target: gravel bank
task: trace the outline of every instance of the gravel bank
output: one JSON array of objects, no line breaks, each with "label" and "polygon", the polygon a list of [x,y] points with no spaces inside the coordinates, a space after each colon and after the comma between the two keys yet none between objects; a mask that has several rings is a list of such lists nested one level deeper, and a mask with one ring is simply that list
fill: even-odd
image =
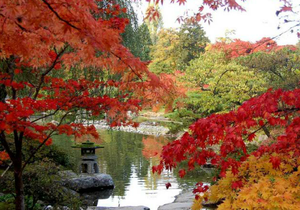
[{"label": "gravel bank", "polygon": [[137,133],[146,135],[163,136],[167,136],[169,131],[169,129],[165,127],[158,125],[154,122],[143,122],[138,125],[140,126],[136,128],[131,126],[124,126],[114,127],[112,128],[103,120],[99,121],[97,121],[86,123],[83,124],[87,125],[91,125],[93,124],[96,128],[97,129],[102,130],[106,130],[110,129],[119,131]]}]

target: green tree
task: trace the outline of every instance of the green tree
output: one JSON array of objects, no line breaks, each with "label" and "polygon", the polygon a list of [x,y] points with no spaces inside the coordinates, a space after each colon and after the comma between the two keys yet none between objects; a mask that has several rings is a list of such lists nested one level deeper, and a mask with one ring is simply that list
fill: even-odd
[{"label": "green tree", "polygon": [[206,44],[209,43],[209,39],[205,35],[205,33],[201,26],[197,23],[191,23],[185,22],[180,28],[178,32],[174,29],[162,29],[158,34],[158,39],[156,43],[152,48],[151,52],[152,62],[149,67],[152,72],[159,73],[172,73],[176,70],[185,70],[191,60],[201,56],[199,55],[205,51]]},{"label": "green tree", "polygon": [[207,51],[198,58],[190,62],[190,66],[187,68],[186,73],[183,79],[185,81],[195,89],[188,93],[188,98],[186,99],[187,107],[197,113],[206,116],[212,113],[228,111],[243,103],[246,100],[266,90],[263,77],[257,74],[253,71],[239,64],[233,60],[230,60],[226,58],[224,53],[216,51]]},{"label": "green tree", "polygon": [[147,61],[151,60],[150,53],[151,46],[153,45],[151,39],[149,30],[146,24],[144,22],[143,24],[139,26],[137,31],[137,35],[139,39],[138,38],[138,42],[139,40],[137,48],[140,50],[139,55],[136,55],[143,61]]},{"label": "green tree", "polygon": [[177,68],[181,70],[185,70],[191,60],[192,60],[199,57],[201,53],[204,53],[206,45],[210,42],[208,38],[206,36],[205,32],[198,22],[190,22],[186,21],[183,25],[182,23],[178,33],[179,39],[178,45],[177,43],[175,50],[177,54],[178,59],[177,64]]},{"label": "green tree", "polygon": [[177,45],[179,41],[179,37],[177,33],[174,29],[163,29],[159,32],[158,36],[158,40],[156,44],[152,47],[151,52],[152,62],[149,66],[150,71],[154,72],[155,73],[171,73],[175,70],[177,69],[177,61],[178,59],[176,51],[176,45]]},{"label": "green tree", "polygon": [[256,72],[256,74],[260,74],[265,80],[266,87],[277,89],[279,88],[289,90],[299,87],[300,75],[299,69],[300,67],[300,57],[299,50],[292,50],[288,48],[283,48],[283,49],[271,52],[260,52],[254,53],[244,57],[241,57],[237,60],[240,64]]}]

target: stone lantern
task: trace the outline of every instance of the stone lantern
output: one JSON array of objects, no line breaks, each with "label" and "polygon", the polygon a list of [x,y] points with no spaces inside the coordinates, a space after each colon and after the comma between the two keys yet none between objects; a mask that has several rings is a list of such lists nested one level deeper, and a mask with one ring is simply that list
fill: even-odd
[{"label": "stone lantern", "polygon": [[99,148],[104,148],[104,146],[97,145],[94,143],[87,140],[87,141],[77,145],[71,147],[74,148],[80,148],[81,150],[81,160],[79,168],[79,172],[81,173],[85,173],[90,174],[99,173],[99,167],[97,161],[97,157],[95,154],[95,150]]}]

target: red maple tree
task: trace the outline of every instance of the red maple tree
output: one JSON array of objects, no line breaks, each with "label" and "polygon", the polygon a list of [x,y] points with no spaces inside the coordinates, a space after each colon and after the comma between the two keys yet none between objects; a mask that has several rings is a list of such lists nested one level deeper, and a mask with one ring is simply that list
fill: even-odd
[{"label": "red maple tree", "polygon": [[[64,134],[78,136],[89,134],[96,138],[98,134],[94,126],[86,126],[81,123],[67,123],[66,119],[70,114],[75,116],[78,110],[83,110],[92,115],[106,114],[111,126],[133,123],[127,118],[127,111],[138,112],[144,104],[148,104],[164,97],[158,94],[168,92],[159,90],[167,88],[156,76],[148,71],[146,64],[135,57],[123,46],[120,34],[124,32],[128,20],[120,15],[127,10],[114,3],[104,5],[99,1],[57,0],[0,0],[0,18],[1,31],[0,36],[0,55],[1,59],[0,84],[0,142],[5,151],[0,151],[0,159],[5,160],[9,158],[13,162],[16,196],[16,209],[24,209],[24,195],[22,173],[26,166],[43,145],[48,145],[52,142],[51,137],[55,134]],[[73,72],[78,72],[88,71],[96,75],[100,72],[106,72],[106,74],[117,75],[121,79],[117,81],[105,79],[100,80],[96,77],[84,77],[82,73],[75,79],[70,79]],[[24,160],[22,155],[23,145],[26,140],[34,140],[40,142],[39,146],[33,150],[29,158]],[[41,120],[55,115],[61,116],[58,122],[41,123]],[[114,96],[102,92],[110,88],[117,90],[118,94]],[[32,116],[38,113],[44,113],[36,119]]]}]

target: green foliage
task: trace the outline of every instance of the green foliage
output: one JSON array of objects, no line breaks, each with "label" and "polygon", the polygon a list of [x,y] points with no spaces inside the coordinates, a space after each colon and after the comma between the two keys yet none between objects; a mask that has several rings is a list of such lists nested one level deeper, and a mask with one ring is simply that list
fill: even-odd
[{"label": "green foliage", "polygon": [[13,195],[9,194],[4,194],[6,195],[0,196],[0,209],[3,210],[1,209],[6,210],[13,210],[15,209],[15,205],[14,203],[15,197]]},{"label": "green foliage", "polygon": [[222,52],[208,51],[198,58],[191,61],[189,66],[186,71],[183,81],[189,84],[194,90],[190,91],[187,95],[186,103],[188,108],[204,117],[212,113],[221,112],[225,112],[231,110],[237,106],[240,105],[246,100],[257,95],[267,89],[263,86],[264,82],[263,78],[254,72],[232,60],[228,60]]},{"label": "green foliage", "polygon": [[180,109],[175,109],[172,113],[166,114],[166,118],[167,117],[175,121],[175,122],[168,123],[167,125],[170,131],[170,133],[177,133],[177,132],[186,128],[194,122],[195,122],[196,119],[200,117],[200,115],[196,114],[191,110],[187,108],[182,108]]},{"label": "green foliage", "polygon": [[[80,204],[79,199],[71,192],[62,187],[59,182],[60,178],[57,174],[60,168],[48,159],[46,157],[43,161],[37,162],[33,164],[28,165],[25,169],[23,173],[24,188],[25,196],[25,201],[26,209],[42,209],[38,201],[48,205],[56,206],[63,205],[69,206],[73,209],[78,209]],[[7,194],[5,199],[1,199],[5,204],[1,205],[10,205],[11,199],[10,199],[14,194],[14,179],[13,172],[9,172],[0,180],[0,184],[2,187],[1,191]]]},{"label": "green foliage", "polygon": [[154,72],[155,73],[171,73],[175,70],[177,69],[177,60],[176,45],[178,44],[179,38],[179,37],[176,31],[172,29],[161,29],[158,35],[158,40],[156,44],[152,47],[151,52],[152,61],[150,65],[149,66],[150,71]]},{"label": "green foliage", "polygon": [[177,53],[177,68],[180,70],[185,70],[191,60],[192,60],[199,57],[201,53],[204,53],[206,45],[210,42],[201,26],[197,22],[193,22],[191,23],[187,22],[182,25],[181,26],[178,33],[179,38],[179,42],[176,46],[175,52]]},{"label": "green foliage", "polygon": [[[39,153],[36,153],[36,154],[30,163],[30,164],[34,164],[39,162],[43,160],[45,158],[50,162],[68,169],[73,168],[75,163],[73,159],[71,159],[67,153],[63,151],[63,149],[55,145],[49,145],[51,146],[43,147],[41,148]],[[33,150],[33,149],[37,147],[39,142],[35,141],[25,141],[24,144],[23,156],[27,159],[31,154]]]},{"label": "green foliage", "polygon": [[265,80],[265,85],[267,88],[271,87],[275,89],[279,88],[289,90],[297,88],[299,86],[300,74],[299,70],[300,66],[300,54],[299,50],[293,51],[285,47],[284,49],[277,51],[269,53],[264,52],[260,52],[254,53],[248,56],[238,58],[238,62],[242,65],[250,69],[256,73],[261,75]]},{"label": "green foliage", "polygon": [[209,41],[200,25],[196,23],[184,23],[178,31],[171,29],[164,29],[160,30],[156,44],[152,48],[151,52],[152,62],[149,66],[150,70],[155,73],[171,73],[175,70],[185,70],[191,60],[196,58],[200,56],[200,54],[204,52],[206,45]]},{"label": "green foliage", "polygon": [[[45,204],[54,206],[61,205],[65,205],[77,209],[80,203],[79,199],[60,185],[59,183],[60,177],[57,175],[59,170],[65,168],[69,169],[74,167],[74,161],[61,149],[57,145],[52,145],[47,147],[42,147],[39,153],[37,153],[24,170],[23,176],[25,199],[25,204],[27,209],[41,209],[40,201]],[[0,198],[0,209],[7,209],[14,208],[14,176],[12,171],[8,171],[3,178],[0,179],[0,192],[7,194],[1,197]],[[34,141],[25,141],[24,144],[23,156],[27,159],[32,152],[33,148],[37,148],[38,142]]]},{"label": "green foliage", "polygon": [[142,61],[147,61],[151,60],[150,55],[150,50],[152,45],[152,41],[151,39],[149,30],[146,24],[144,22],[142,25],[138,27],[137,34],[137,35],[139,38],[138,42],[136,43],[138,44],[137,49],[141,52],[137,53],[138,58],[139,56]]}]

